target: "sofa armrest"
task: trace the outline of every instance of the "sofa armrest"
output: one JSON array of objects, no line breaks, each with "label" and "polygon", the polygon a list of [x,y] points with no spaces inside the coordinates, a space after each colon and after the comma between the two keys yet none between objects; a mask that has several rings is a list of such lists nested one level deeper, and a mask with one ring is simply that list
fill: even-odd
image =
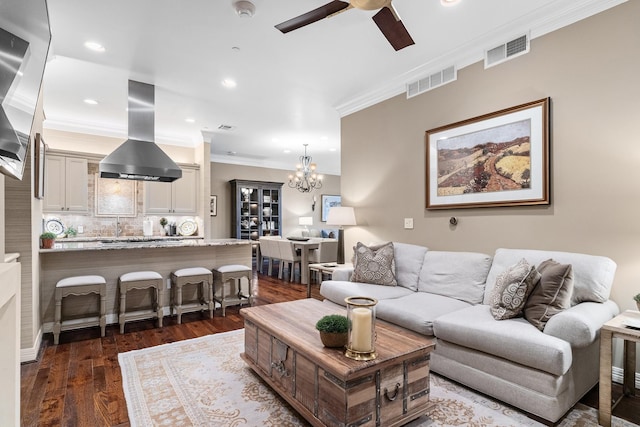
[{"label": "sofa armrest", "polygon": [[554,316],[547,322],[544,333],[564,340],[570,343],[571,347],[580,348],[585,347],[595,341],[599,336],[599,331],[602,325],[614,317],[619,313],[619,308],[615,302],[609,300],[602,303],[588,302],[580,303]]},{"label": "sofa armrest", "polygon": [[333,271],[331,280],[340,281],[350,281],[351,276],[353,272],[353,268],[351,267],[339,267],[341,268],[337,268]]}]

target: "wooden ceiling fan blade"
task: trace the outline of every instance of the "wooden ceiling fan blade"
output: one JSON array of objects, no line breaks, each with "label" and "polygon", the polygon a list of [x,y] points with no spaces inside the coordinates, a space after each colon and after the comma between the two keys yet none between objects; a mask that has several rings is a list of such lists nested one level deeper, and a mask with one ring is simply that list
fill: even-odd
[{"label": "wooden ceiling fan blade", "polygon": [[351,5],[347,2],[335,0],[331,2],[311,11],[274,26],[283,33],[287,33],[325,18],[338,12],[350,6]]},{"label": "wooden ceiling fan blade", "polygon": [[384,7],[372,17],[376,24],[392,46],[396,51],[400,50],[415,43],[402,22],[390,7]]}]

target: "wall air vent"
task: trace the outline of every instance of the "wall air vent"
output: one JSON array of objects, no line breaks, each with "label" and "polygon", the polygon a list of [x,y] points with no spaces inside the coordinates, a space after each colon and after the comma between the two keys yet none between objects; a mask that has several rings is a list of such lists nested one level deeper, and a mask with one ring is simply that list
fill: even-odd
[{"label": "wall air vent", "polygon": [[485,51],[485,69],[522,55],[529,52],[529,36],[525,34],[505,43]]},{"label": "wall air vent", "polygon": [[407,98],[410,98],[450,82],[457,80],[457,71],[454,65],[449,67],[416,81],[407,84],[406,87]]},{"label": "wall air vent", "polygon": [[223,124],[222,124],[218,126],[218,130],[230,131],[235,129],[235,126]]}]

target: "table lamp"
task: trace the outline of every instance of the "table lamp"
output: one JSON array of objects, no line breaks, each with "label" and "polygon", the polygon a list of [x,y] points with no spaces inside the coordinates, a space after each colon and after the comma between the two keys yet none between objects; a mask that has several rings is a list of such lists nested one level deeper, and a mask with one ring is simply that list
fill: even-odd
[{"label": "table lamp", "polygon": [[299,217],[299,225],[304,226],[304,230],[308,233],[309,231],[308,226],[313,225],[313,218],[311,217]]},{"label": "table lamp", "polygon": [[356,223],[354,209],[351,207],[333,207],[329,209],[326,225],[335,225],[339,226],[338,235],[338,246],[337,263],[341,264],[345,264],[344,251],[344,230],[343,226],[348,225],[357,225]]}]

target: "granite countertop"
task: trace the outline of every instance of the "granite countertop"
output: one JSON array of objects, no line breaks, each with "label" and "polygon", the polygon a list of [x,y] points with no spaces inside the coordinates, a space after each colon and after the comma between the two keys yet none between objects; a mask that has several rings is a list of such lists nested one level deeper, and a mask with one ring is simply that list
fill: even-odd
[{"label": "granite countertop", "polygon": [[56,241],[53,249],[39,249],[40,253],[64,252],[75,251],[98,250],[118,250],[125,249],[158,248],[202,247],[213,246],[249,245],[250,241],[230,238],[226,239],[181,238],[142,238],[130,237],[128,238],[104,238],[100,240],[91,239],[93,240],[61,239]]}]

